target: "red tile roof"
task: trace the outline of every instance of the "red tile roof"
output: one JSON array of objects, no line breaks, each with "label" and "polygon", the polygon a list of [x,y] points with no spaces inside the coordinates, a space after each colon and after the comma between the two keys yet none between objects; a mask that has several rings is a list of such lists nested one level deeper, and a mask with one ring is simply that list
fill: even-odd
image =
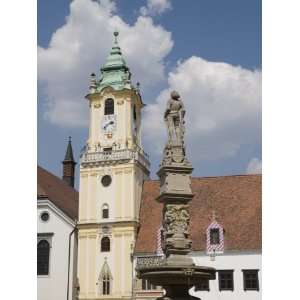
[{"label": "red tile roof", "polygon": [[79,196],[77,191],[73,188],[68,185],[61,179],[42,168],[43,167],[37,166],[37,199],[41,199],[48,198],[54,204],[70,217],[74,220],[74,219],[78,219],[78,200]]},{"label": "red tile roof", "polygon": [[[238,176],[209,177],[205,178],[192,178],[192,190],[195,195],[193,199],[190,203],[190,231],[192,242],[192,249],[198,251],[204,251],[206,248],[206,236],[205,232],[212,220],[212,212],[215,211],[217,222],[221,224],[225,231],[225,250],[257,250],[261,249],[261,175],[242,175]],[[156,235],[162,219],[162,205],[155,200],[159,193],[159,181],[146,181],[143,188],[142,201],[140,215],[140,229],[138,233],[135,251],[137,253],[154,253],[156,250]]]}]

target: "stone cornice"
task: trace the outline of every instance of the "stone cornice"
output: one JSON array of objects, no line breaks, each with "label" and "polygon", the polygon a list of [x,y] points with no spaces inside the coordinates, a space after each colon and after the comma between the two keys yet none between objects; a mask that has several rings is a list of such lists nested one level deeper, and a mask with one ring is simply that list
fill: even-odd
[{"label": "stone cornice", "polygon": [[78,222],[77,224],[77,228],[80,229],[88,229],[97,227],[98,228],[104,226],[110,226],[114,228],[119,227],[123,227],[132,226],[136,228],[139,226],[139,222],[136,220],[128,221],[124,220],[124,221],[103,222]]}]

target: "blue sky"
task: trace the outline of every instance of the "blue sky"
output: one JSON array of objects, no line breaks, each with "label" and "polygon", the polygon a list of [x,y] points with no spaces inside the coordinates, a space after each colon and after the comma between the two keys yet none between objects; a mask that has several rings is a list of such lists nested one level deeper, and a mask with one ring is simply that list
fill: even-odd
[{"label": "blue sky", "polygon": [[[98,72],[106,57],[111,46],[109,31],[110,26],[119,27],[121,48],[135,79],[141,82],[143,99],[148,105],[145,115],[144,142],[145,150],[150,154],[152,167],[152,177],[154,177],[160,160],[160,152],[164,142],[164,137],[155,126],[151,127],[154,119],[160,122],[160,113],[166,100],[169,89],[176,88],[182,96],[187,106],[187,151],[194,167],[194,176],[211,176],[241,174],[248,172],[259,171],[261,156],[261,24],[261,1],[253,0],[227,0],[161,1],[161,12],[158,8],[150,9],[150,0],[147,8],[147,1],[123,0],[109,1],[95,2],[95,9],[86,9],[92,0],[75,0],[70,10],[70,1],[56,0],[38,0],[38,9],[38,63],[38,163],[57,175],[61,176],[61,162],[64,156],[68,135],[72,136],[75,155],[79,162],[79,153],[87,137],[86,121],[84,116],[86,103],[84,99],[88,85],[88,75],[92,72]],[[137,33],[141,46],[129,45],[125,42]],[[144,60],[149,60],[155,71],[140,64]],[[89,55],[94,58],[84,62],[85,52],[96,49]],[[94,38],[87,40],[86,33],[93,33]],[[74,54],[73,44],[78,46],[78,53]],[[97,13],[103,17],[103,22],[98,22]],[[146,8],[146,13],[141,13],[141,6]],[[152,45],[154,52],[147,51]],[[157,147],[151,147],[157,141]],[[199,110],[199,117],[194,113]],[[166,4],[172,7],[163,8]]]}]

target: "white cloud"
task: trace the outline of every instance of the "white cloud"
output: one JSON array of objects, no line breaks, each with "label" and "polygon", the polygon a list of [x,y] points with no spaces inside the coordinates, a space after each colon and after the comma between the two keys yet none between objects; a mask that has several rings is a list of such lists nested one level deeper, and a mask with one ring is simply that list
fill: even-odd
[{"label": "white cloud", "polygon": [[[88,121],[88,106],[84,99],[89,83],[89,74],[93,72],[99,74],[100,67],[104,63],[112,45],[114,29],[119,29],[119,40],[124,56],[133,74],[133,81],[141,81],[143,90],[151,87],[165,79],[164,70],[164,59],[173,47],[173,43],[170,32],[155,24],[149,15],[158,14],[170,8],[170,1],[148,1],[146,14],[137,18],[135,24],[129,25],[116,14],[117,8],[114,1],[74,0],[70,5],[70,13],[65,24],[54,32],[47,48],[38,47],[38,78],[42,84],[41,92],[47,96],[46,116],[50,122],[62,126],[79,126],[86,125]],[[188,157],[194,162],[206,160],[216,160],[235,156],[242,147],[251,147],[261,143],[261,71],[254,71],[224,63],[211,62],[195,56],[180,62],[168,75],[168,87],[160,93],[155,102],[145,107],[143,135],[150,151],[160,155],[166,139],[166,130],[163,121],[163,112],[171,90],[176,89],[181,95],[186,107],[186,141]]]},{"label": "white cloud", "polygon": [[46,116],[49,121],[60,126],[82,126],[87,124],[88,115],[87,110],[88,106],[84,99],[89,83],[89,75],[93,72],[99,74],[100,67],[104,63],[112,45],[113,39],[112,33],[116,29],[120,31],[119,40],[123,54],[133,74],[133,81],[141,81],[144,89],[164,79],[164,65],[163,60],[173,47],[173,42],[171,38],[171,34],[159,25],[155,25],[150,17],[139,16],[132,27],[115,14],[116,9],[115,2],[107,0],[98,1],[86,0],[74,0],[70,5],[70,14],[67,18],[65,24],[54,32],[47,48],[38,47],[38,79],[43,83],[41,92],[47,96],[46,111]]},{"label": "white cloud", "polygon": [[147,16],[145,15],[150,15],[154,16],[155,15],[159,15],[172,8],[172,6],[170,0],[148,0],[147,2],[147,6],[145,6],[141,7],[140,11],[142,15]]},{"label": "white cloud", "polygon": [[216,160],[235,156],[242,146],[252,146],[260,143],[261,129],[261,72],[248,70],[238,66],[234,66],[226,63],[212,62],[193,56],[184,61],[179,63],[173,71],[169,73],[168,80],[169,87],[160,93],[155,102],[146,108],[144,123],[144,134],[147,143],[152,144],[152,149],[156,149],[158,155],[160,155],[166,139],[166,131],[163,122],[163,114],[170,91],[174,89],[179,92],[185,104],[186,112],[186,138],[187,152],[193,162],[208,160]]},{"label": "white cloud", "polygon": [[249,162],[246,170],[246,174],[261,174],[262,172],[262,161],[257,158],[252,158]]}]

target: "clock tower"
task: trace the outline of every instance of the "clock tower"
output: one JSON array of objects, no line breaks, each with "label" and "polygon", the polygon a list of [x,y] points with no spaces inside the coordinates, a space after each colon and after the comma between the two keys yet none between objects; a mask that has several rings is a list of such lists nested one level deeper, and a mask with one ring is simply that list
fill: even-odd
[{"label": "clock tower", "polygon": [[132,257],[139,220],[139,214],[143,181],[148,178],[150,165],[147,156],[142,149],[141,138],[141,111],[144,106],[138,87],[134,87],[131,82],[131,73],[123,57],[117,40],[118,32],[114,32],[114,44],[105,64],[101,69],[101,74],[99,79],[92,73],[88,96],[86,96],[90,110],[90,117],[89,136],[84,150],[81,156],[80,167],[79,209],[78,232],[78,273],[79,287],[78,299],[92,300],[97,299],[128,299],[132,297],[133,264]]}]

